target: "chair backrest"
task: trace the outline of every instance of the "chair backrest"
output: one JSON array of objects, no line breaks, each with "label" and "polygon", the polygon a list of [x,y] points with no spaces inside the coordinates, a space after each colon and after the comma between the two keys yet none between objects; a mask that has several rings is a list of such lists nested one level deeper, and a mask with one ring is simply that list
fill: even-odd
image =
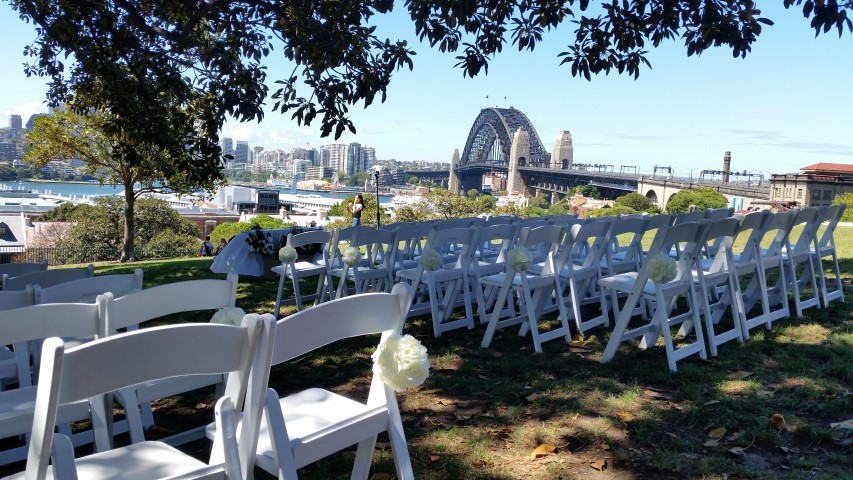
[{"label": "chair backrest", "polygon": [[692,222],[696,222],[700,220],[706,219],[709,213],[709,210],[698,210],[686,212],[676,214],[673,220],[672,225],[676,225],[682,223]]},{"label": "chair backrest", "polygon": [[109,292],[116,298],[124,295],[142,290],[143,284],[143,270],[138,268],[131,274],[120,274],[104,275],[70,281],[50,287],[43,288],[39,285],[34,285],[34,301],[39,304],[46,303],[94,303],[98,295]]},{"label": "chair backrest", "polygon": [[382,333],[382,340],[392,333],[400,333],[408,313],[412,295],[411,288],[404,284],[396,284],[390,293],[367,293],[339,298],[293,314],[277,322],[271,365],[276,365],[293,359],[338,340],[364,335]]},{"label": "chair backrest", "polygon": [[332,233],[326,259],[326,263],[329,268],[340,268],[344,267],[343,252],[351,241],[356,231],[363,230],[373,230],[373,228],[368,226],[360,225],[360,226],[341,228],[335,229]]},{"label": "chair backrest", "polygon": [[[556,275],[563,264],[557,264],[557,251],[562,243],[565,232],[565,228],[558,225],[543,225],[533,228],[527,227],[523,227],[520,232],[516,246],[527,249],[531,256],[532,263],[544,263],[540,276]],[[508,273],[511,268],[508,264]]]},{"label": "chair backrest", "polygon": [[506,253],[516,238],[517,234],[517,226],[509,223],[497,223],[482,228],[479,233],[476,257],[479,261],[494,262],[504,262]]},{"label": "chair backrest", "polygon": [[758,212],[754,212],[738,218],[740,223],[733,245],[733,250],[737,254],[737,263],[742,263],[754,261],[759,253],[759,246],[763,233],[764,227],[768,219],[772,216],[771,212],[765,210]]},{"label": "chair backrest", "polygon": [[[133,385],[165,378],[194,375],[229,374],[226,391],[236,411],[245,405],[238,445],[242,474],[250,474],[254,461],[264,391],[268,377],[270,344],[274,319],[270,316],[247,315],[241,327],[212,324],[187,324],[150,328],[92,342],[66,350],[61,339],[53,337],[44,343],[32,434],[27,463],[26,478],[45,478],[50,458],[58,405],[89,399]],[[103,418],[103,402],[95,401],[91,403],[91,409]],[[214,449],[223,447],[215,444]]]},{"label": "chair backrest", "polygon": [[678,265],[678,270],[675,281],[692,281],[691,272],[701,253],[711,223],[704,220],[699,222],[691,222],[683,223],[669,227],[660,227],[648,253],[653,254],[669,255],[672,250],[679,252]]},{"label": "chair backrest", "polygon": [[561,255],[568,255],[568,258],[557,260],[561,265],[567,262],[574,262],[585,267],[595,265],[599,265],[602,258],[606,255],[605,250],[609,246],[613,222],[594,221],[581,224],[573,225],[566,236],[571,239],[571,248],[567,248],[562,251]]},{"label": "chair backrest", "polygon": [[332,234],[331,232],[322,230],[316,230],[296,234],[290,233],[287,237],[287,245],[291,246],[296,249],[318,244],[323,246],[317,251],[325,256],[331,240]]},{"label": "chair backrest", "polygon": [[67,268],[39,271],[13,277],[3,276],[3,290],[20,290],[25,289],[27,285],[39,285],[43,288],[50,287],[63,283],[90,277],[94,276],[94,265],[89,265],[88,267],[80,268]]},{"label": "chair backrest", "polygon": [[827,207],[824,212],[824,220],[827,224],[824,230],[817,239],[817,245],[820,250],[823,250],[829,247],[834,248],[834,232],[847,206],[846,204],[834,204]]},{"label": "chair backrest", "polygon": [[442,256],[444,264],[452,264],[454,268],[467,270],[470,265],[473,255],[476,250],[475,240],[478,232],[476,228],[465,227],[458,227],[454,228],[442,228],[431,231],[427,240],[426,247],[435,251]]},{"label": "chair backrest", "polygon": [[734,208],[719,208],[717,209],[712,209],[707,215],[706,219],[713,222],[727,218],[731,217],[734,213]]},{"label": "chair backrest", "polygon": [[200,310],[209,310],[235,306],[238,278],[237,274],[229,274],[225,280],[209,279],[193,280],[171,283],[145,289],[116,298],[108,293],[98,298],[98,304],[103,320],[104,336],[113,335],[118,329],[134,327],[140,323],[171,314]]},{"label": "chair backrest", "polygon": [[35,304],[34,294],[34,290],[31,286],[21,290],[0,291],[0,311],[14,309],[32,305]]},{"label": "chair backrest", "polygon": [[55,336],[59,337],[88,338],[97,336],[99,331],[98,307],[94,304],[56,304],[32,305],[20,308],[0,311],[0,331],[2,335],[0,343],[14,345],[16,372],[20,386],[31,386],[30,361],[28,342],[38,341]]},{"label": "chair backrest", "polygon": [[778,212],[771,215],[764,224],[762,235],[759,245],[761,255],[766,258],[780,258],[787,244],[788,237],[797,212],[790,211],[788,212]]},{"label": "chair backrest", "polygon": [[397,248],[397,232],[395,231],[368,228],[356,230],[349,245],[357,248],[364,247],[366,253],[363,258],[366,264],[374,268],[387,268],[389,272],[393,269]]},{"label": "chair backrest", "polygon": [[436,224],[428,222],[421,222],[419,223],[410,223],[406,225],[401,225],[397,230],[399,244],[397,255],[397,264],[395,268],[399,269],[412,267],[425,247],[426,239],[431,231],[436,228]]},{"label": "chair backrest", "polygon": [[788,244],[786,247],[788,254],[809,254],[814,242],[825,211],[822,207],[810,207],[798,211],[794,217],[789,235],[787,240]]},{"label": "chair backrest", "polygon": [[29,273],[47,270],[49,261],[45,260],[39,263],[21,262],[0,264],[0,276],[8,275],[9,277],[13,277]]},{"label": "chair backrest", "polygon": [[727,218],[718,220],[711,223],[705,239],[706,244],[711,243],[715,246],[714,252],[710,257],[712,260],[708,268],[702,270],[710,273],[719,272],[730,268],[730,261],[732,261],[732,252],[731,248],[735,237],[740,227],[740,223],[738,219],[734,217]]}]

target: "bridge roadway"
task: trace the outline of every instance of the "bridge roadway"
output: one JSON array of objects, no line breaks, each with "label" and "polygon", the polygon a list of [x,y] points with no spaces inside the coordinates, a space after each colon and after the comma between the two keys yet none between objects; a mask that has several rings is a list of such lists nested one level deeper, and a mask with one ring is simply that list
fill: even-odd
[{"label": "bridge roadway", "polygon": [[[541,167],[521,166],[518,169],[529,195],[556,193],[561,198],[572,193],[575,187],[588,184],[595,185],[605,198],[615,198],[629,192],[637,192],[647,196],[661,207],[678,191],[701,186],[712,188],[730,198],[744,198],[747,206],[754,201],[769,201],[769,184],[761,185],[742,182],[724,184],[718,181],[702,181],[694,179],[664,176],[647,176],[587,169],[554,169]],[[481,176],[488,173],[508,175],[507,166],[489,163],[467,164],[460,167],[458,171],[464,191],[481,188]],[[446,185],[449,174],[449,170],[419,170],[405,172],[418,178]]]}]

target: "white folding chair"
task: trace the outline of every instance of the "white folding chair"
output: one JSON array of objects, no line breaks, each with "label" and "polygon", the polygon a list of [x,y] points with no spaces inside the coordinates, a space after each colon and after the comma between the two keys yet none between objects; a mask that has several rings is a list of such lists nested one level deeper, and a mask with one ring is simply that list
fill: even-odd
[{"label": "white folding chair", "polygon": [[[817,235],[817,231],[822,221],[824,214],[824,210],[814,207],[798,210],[792,222],[789,235],[785,238],[785,244],[782,251],[782,260],[787,269],[786,273],[787,287],[791,290],[794,303],[794,309],[798,318],[802,318],[804,309],[821,306],[820,301],[820,294],[812,249]],[[811,292],[811,297],[805,297],[809,288]]]},{"label": "white folding chair", "polygon": [[[558,274],[562,267],[558,262],[557,250],[562,242],[564,234],[563,227],[556,225],[544,225],[536,228],[523,227],[514,248],[523,248],[531,251],[531,265],[543,263],[541,270],[534,272],[518,269],[509,261],[505,263],[506,268],[505,272],[481,278],[482,285],[499,287],[498,294],[480,347],[488,348],[497,329],[520,324],[519,336],[524,336],[530,331],[536,353],[542,351],[541,343],[562,337],[568,342],[571,338],[567,313]],[[546,304],[553,298],[558,307],[560,325],[548,331],[539,332],[539,321]],[[516,312],[512,302],[512,295],[517,296],[520,310]]]},{"label": "white folding chair", "polygon": [[[718,354],[718,346],[732,340],[743,342],[743,324],[744,318],[742,296],[732,250],[732,245],[740,225],[739,220],[733,216],[711,223],[706,239],[706,244],[712,242],[717,246],[715,253],[711,258],[698,257],[693,270],[693,281],[698,288],[701,299],[710,352],[715,358]],[[731,311],[732,325],[728,330],[718,331],[718,327],[726,311]]]},{"label": "white folding chair", "polygon": [[[708,358],[699,313],[701,307],[695,293],[691,271],[701,251],[709,224],[705,221],[683,223],[670,227],[663,226],[659,228],[650,250],[655,255],[668,255],[675,245],[679,245],[677,275],[672,281],[665,283],[655,283],[649,277],[649,262],[645,261],[639,272],[630,272],[603,278],[599,281],[600,285],[610,291],[614,308],[618,307],[618,292],[627,292],[628,296],[623,307],[618,311],[615,326],[601,359],[603,363],[611,361],[622,342],[638,337],[643,337],[639,346],[644,349],[653,346],[662,335],[669,367],[672,372],[677,372],[677,362],[688,356],[698,353],[702,359]],[[629,330],[629,324],[639,303],[645,299],[655,310],[648,322]],[[686,341],[679,348],[674,345],[671,327],[676,325],[681,325],[681,336],[693,329],[696,338],[692,341]],[[687,298],[689,311],[671,316],[676,305],[676,300],[682,296]]]},{"label": "white folding chair", "polygon": [[606,276],[638,270],[643,257],[643,248],[641,242],[644,235],[647,217],[643,216],[620,218],[613,222],[610,238],[610,244],[604,252],[604,256],[601,261],[602,274]]},{"label": "white folding chair", "polygon": [[136,268],[133,274],[122,274],[102,275],[65,282],[51,287],[43,287],[39,284],[34,285],[35,304],[47,303],[94,303],[97,296],[110,291],[114,297],[118,297],[142,290],[143,286],[143,269]]},{"label": "white folding chair", "polygon": [[0,275],[4,280],[4,288],[5,286],[5,278],[9,278],[31,273],[42,271],[46,271],[48,267],[48,260],[37,263],[31,262],[21,262],[0,264]]},{"label": "white folding chair", "polygon": [[[567,234],[561,254],[567,257],[558,261],[562,266],[559,277],[562,287],[568,290],[567,301],[571,309],[571,314],[575,321],[575,326],[580,337],[588,330],[596,326],[609,326],[609,316],[606,295],[598,286],[598,280],[602,277],[601,266],[601,259],[606,256],[606,251],[609,247],[613,222],[599,220],[582,224],[575,224]],[[580,307],[597,302],[599,309],[599,314],[593,318],[584,319]]]},{"label": "white folding chair", "polygon": [[[363,230],[372,230],[371,227],[360,225],[360,226],[341,228],[333,230],[330,241],[328,252],[328,256],[326,256],[326,283],[329,287],[334,295],[337,296],[338,286],[334,281],[335,276],[340,277],[342,271],[346,266],[344,261],[343,254],[351,242],[356,231]],[[362,265],[367,266],[366,259],[363,259]]]},{"label": "white folding chair", "polygon": [[[255,447],[261,419],[263,390],[268,379],[270,344],[274,319],[271,315],[244,317],[242,326],[188,324],[150,328],[100,340],[66,350],[60,339],[52,338],[45,342],[32,434],[25,472],[13,477],[32,480],[48,478],[50,469],[53,478],[87,479],[120,478],[127,480],[164,478],[247,479],[252,477]],[[228,374],[226,393],[216,404],[216,420],[218,431],[209,463],[205,463],[161,442],[143,442],[75,459],[68,437],[53,433],[60,405],[89,400],[128,386],[163,378],[209,374]],[[91,401],[95,430],[104,430],[104,402]],[[242,429],[236,429],[237,416],[241,417]]]},{"label": "white folding chair", "polygon": [[[3,345],[4,338],[0,335],[0,391],[5,390],[9,385],[14,384],[25,386],[30,385],[28,376],[21,379],[18,378],[18,364],[28,353],[15,348],[10,345],[8,347]],[[9,310],[34,305],[34,295],[32,286],[24,290],[6,291],[0,291],[0,311]]]},{"label": "white folding chair", "polygon": [[[834,232],[847,206],[846,204],[834,204],[827,207],[824,214],[824,219],[827,223],[826,227],[820,235],[815,235],[815,243],[812,251],[818,271],[820,280],[820,286],[824,307],[828,308],[830,300],[839,299],[844,303],[844,297],[842,280],[836,247],[835,244]],[[828,290],[826,278],[823,263],[823,259],[829,257],[835,276],[835,284],[832,290]]]},{"label": "white folding chair", "polygon": [[[209,279],[183,281],[160,285],[116,298],[110,292],[97,299],[103,337],[116,335],[119,330],[136,330],[140,324],[168,315],[201,310],[211,310],[235,306],[238,278],[237,274],[229,274],[225,280]],[[149,402],[206,386],[222,384],[223,379],[220,375],[186,377],[136,385],[131,392],[122,392],[121,400],[125,407],[128,432],[133,443],[144,441],[144,431],[155,425]],[[203,437],[204,433],[200,428],[176,434],[164,440],[173,445],[178,445]]]},{"label": "white folding chair", "polygon": [[[786,270],[784,266],[782,254],[796,212],[780,212],[768,216],[763,225],[760,239],[756,238],[753,247],[756,251],[755,258],[757,265],[757,274],[752,277],[747,286],[743,291],[744,305],[744,311],[747,315],[744,321],[744,338],[749,338],[749,330],[763,324],[769,331],[774,321],[791,316],[787,293]],[[752,307],[761,302],[762,311],[754,316],[750,316]],[[776,271],[776,282],[770,286],[771,274]]]},{"label": "white folding chair", "polygon": [[419,258],[425,246],[426,239],[431,231],[436,228],[436,223],[430,222],[419,222],[417,223],[409,223],[401,225],[397,228],[397,240],[399,245],[395,261],[394,274],[399,270],[413,268],[417,267]]},{"label": "white folding chair", "polygon": [[353,281],[355,293],[366,293],[370,290],[390,292],[392,287],[394,260],[397,248],[397,231],[378,230],[367,227],[360,228],[354,231],[348,246],[362,251],[362,260],[356,265],[348,265],[341,255],[342,268],[332,268],[329,272],[331,278],[338,277],[335,299],[348,294],[348,281]]},{"label": "white folding chair", "polygon": [[[15,345],[16,361],[16,375],[19,381],[18,388],[0,392],[0,439],[29,434],[33,423],[33,416],[36,411],[36,387],[32,385],[33,377],[38,373],[45,375],[44,371],[36,371],[31,364],[28,343],[40,341],[48,337],[95,337],[99,330],[98,307],[94,304],[54,304],[36,305],[15,309],[0,311],[0,329],[2,341]],[[64,406],[56,420],[57,424],[63,425],[73,421],[83,420],[89,418],[89,407],[84,401]],[[0,452],[0,464],[7,464],[25,459],[27,455],[27,445],[21,445]],[[88,430],[72,436],[74,446],[92,442],[92,431]],[[96,439],[96,449],[100,451],[109,449],[109,439],[101,437]],[[70,435],[71,429],[64,426],[62,430]]]},{"label": "white folding chair", "polygon": [[303,248],[314,245],[322,245],[318,256],[309,261],[301,261],[297,260],[290,264],[282,264],[271,269],[280,276],[274,313],[277,319],[280,315],[285,278],[290,278],[292,283],[297,311],[304,307],[299,284],[299,279],[317,277],[317,287],[315,295],[315,305],[324,301],[327,294],[330,300],[332,296],[330,288],[326,283],[326,259],[331,239],[331,232],[316,230],[293,235],[292,233],[288,235],[286,244],[296,249]]},{"label": "white folding chair", "polygon": [[472,259],[468,277],[475,295],[479,320],[482,325],[488,322],[488,312],[496,298],[499,287],[485,285],[480,282],[481,278],[503,272],[505,269],[506,253],[516,239],[517,233],[517,226],[508,222],[491,224],[480,229],[477,241],[477,247]]},{"label": "white folding chair", "polygon": [[3,276],[3,290],[21,290],[25,289],[27,285],[39,285],[43,288],[50,287],[63,283],[90,277],[94,276],[94,265],[89,265],[88,267],[80,268],[64,268],[40,271],[24,274],[13,277]]},{"label": "white folding chair", "polygon": [[[312,388],[281,398],[272,388],[266,392],[266,423],[261,427],[256,460],[257,466],[281,479],[296,479],[298,469],[352,445],[358,445],[351,479],[367,480],[378,433],[387,432],[395,461],[397,478],[403,480],[414,479],[395,391],[381,382],[378,375],[373,375],[367,401],[361,402],[321,388]],[[398,283],[390,293],[370,293],[340,298],[296,313],[277,322],[271,365],[277,365],[297,358],[319,348],[347,338],[380,333],[382,342],[394,333],[400,334],[411,302],[411,288]],[[208,437],[213,439],[215,431],[212,426],[208,428]]]},{"label": "white folding chair", "polygon": [[[414,290],[413,303],[408,311],[410,316],[416,316],[429,312],[432,318],[434,335],[438,338],[444,332],[463,327],[474,329],[473,314],[472,284],[469,280],[470,269],[476,245],[477,230],[466,227],[433,229],[429,234],[425,248],[434,251],[439,255],[443,252],[454,252],[451,258],[442,258],[441,265],[436,270],[428,270],[422,262],[417,268],[396,271],[397,279],[407,282]],[[465,307],[465,318],[450,320],[452,312],[460,303]]]}]

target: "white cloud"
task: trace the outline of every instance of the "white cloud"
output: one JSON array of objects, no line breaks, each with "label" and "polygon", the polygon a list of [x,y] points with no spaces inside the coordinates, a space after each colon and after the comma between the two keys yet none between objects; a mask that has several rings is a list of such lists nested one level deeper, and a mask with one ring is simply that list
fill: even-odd
[{"label": "white cloud", "polygon": [[9,115],[14,114],[20,115],[24,124],[25,124],[33,114],[40,113],[47,113],[48,109],[45,104],[37,102],[29,102],[16,105],[10,108],[6,108],[3,112],[3,126],[7,126],[6,123]]}]

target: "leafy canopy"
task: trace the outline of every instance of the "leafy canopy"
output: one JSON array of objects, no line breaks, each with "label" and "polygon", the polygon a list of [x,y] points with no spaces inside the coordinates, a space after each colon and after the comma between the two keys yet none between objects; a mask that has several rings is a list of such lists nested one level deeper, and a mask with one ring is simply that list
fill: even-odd
[{"label": "leafy canopy", "polygon": [[668,213],[678,213],[690,211],[690,207],[693,206],[699,210],[722,208],[728,206],[728,201],[725,196],[713,188],[707,187],[697,187],[692,190],[682,190],[675,194],[666,204],[666,209]]},{"label": "leafy canopy", "polygon": [[[139,159],[131,146],[143,140],[179,159],[182,151],[191,153],[176,165],[194,175],[218,177],[221,163],[218,134],[227,115],[242,121],[261,120],[265,100],[272,100],[272,111],[288,114],[301,125],[319,119],[321,134],[339,136],[346,130],[356,132],[347,112],[351,106],[385,100],[391,77],[400,68],[412,69],[414,53],[405,41],[381,38],[372,17],[392,11],[393,0],[317,0],[229,2],[187,2],[159,0],[8,0],[23,20],[35,23],[38,37],[24,52],[33,58],[25,73],[49,78],[48,102],[54,105],[68,103],[73,112],[109,111],[108,131],[135,141],[120,146],[133,164]],[[570,67],[571,74],[590,79],[592,74],[616,72],[637,77],[643,65],[649,66],[646,49],[680,39],[691,56],[713,47],[726,47],[736,57],[745,57],[769,20],[763,17],[753,0],[716,1],[672,0],[603,1],[591,8],[589,0],[406,0],[401,4],[409,13],[419,39],[443,52],[456,52],[457,65],[467,77],[488,71],[489,62],[507,46],[532,51],[546,33],[567,22],[575,29],[559,59]],[[785,7],[802,6],[802,13],[816,33],[853,31],[847,15],[853,0],[783,0]],[[273,79],[276,89],[270,94],[264,62],[267,58],[294,66],[290,75]]]}]

